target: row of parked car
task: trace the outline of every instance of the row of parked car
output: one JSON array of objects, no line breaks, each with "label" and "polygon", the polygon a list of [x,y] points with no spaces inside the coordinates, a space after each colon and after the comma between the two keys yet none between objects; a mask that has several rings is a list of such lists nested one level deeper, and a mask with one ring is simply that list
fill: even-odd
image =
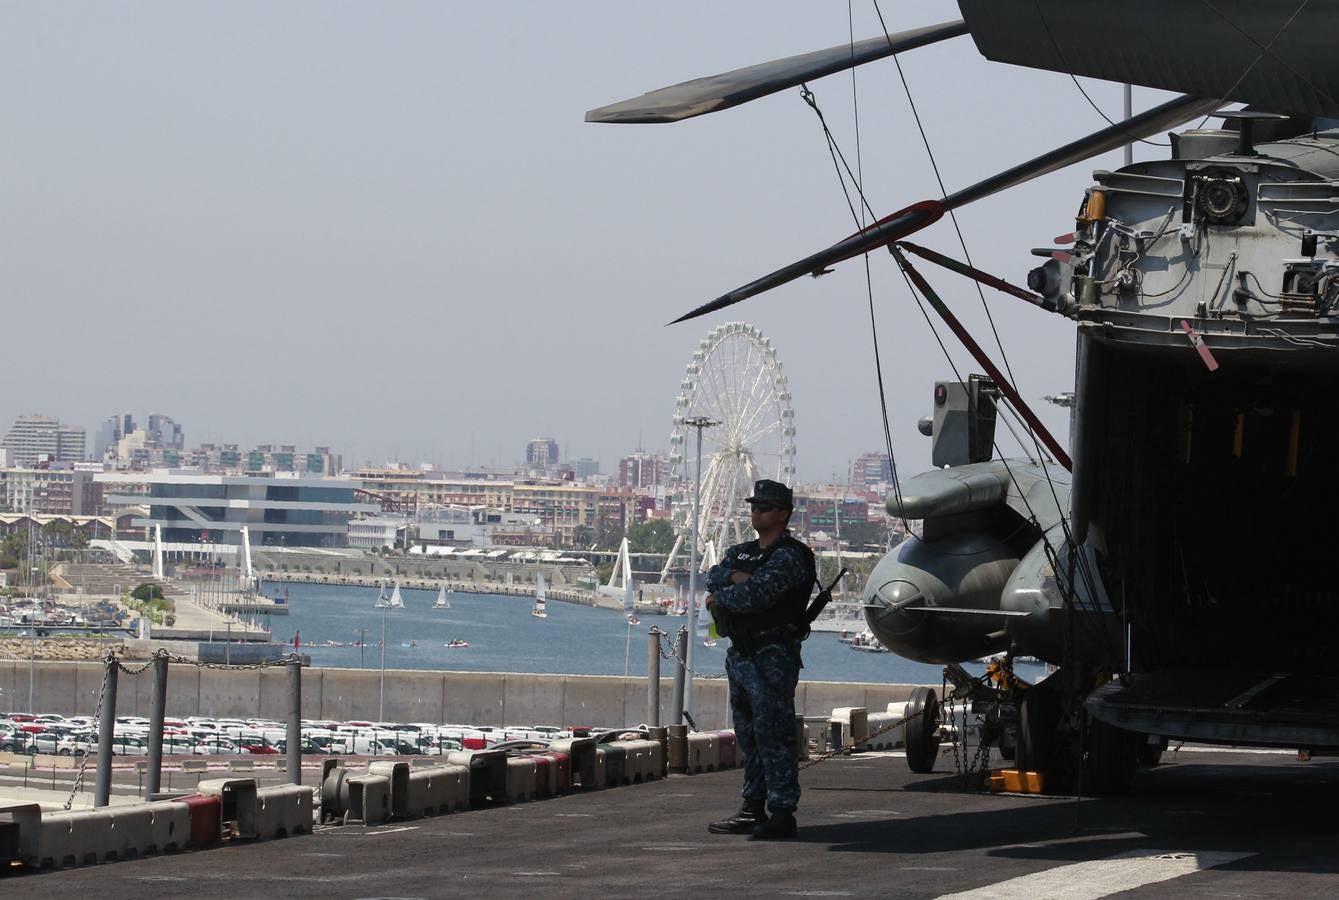
[{"label": "row of parked car", "polygon": [[[315,721],[302,721],[302,754],[346,754],[363,756],[438,755],[457,749],[480,749],[503,742],[522,740],[547,740],[571,735],[573,731],[552,726],[473,726],[420,723],[394,723]],[[287,732],[285,724],[271,720],[192,717],[185,719],[166,718],[164,722],[162,751],[164,755],[265,755],[287,752]],[[81,756],[98,750],[97,724],[92,717],[0,712],[0,751]],[[116,717],[112,745],[113,755],[147,756],[150,721],[139,716]]]}]

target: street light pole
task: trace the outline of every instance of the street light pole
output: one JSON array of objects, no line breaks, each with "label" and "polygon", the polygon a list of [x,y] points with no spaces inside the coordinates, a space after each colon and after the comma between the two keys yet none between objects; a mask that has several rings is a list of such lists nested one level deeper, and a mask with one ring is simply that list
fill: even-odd
[{"label": "street light pole", "polygon": [[[686,670],[684,674],[684,711],[690,711],[692,707],[692,686],[694,647],[696,641],[698,552],[700,516],[700,496],[702,472],[702,435],[705,428],[712,427],[721,423],[706,416],[698,416],[685,420],[685,424],[697,430],[697,469],[694,488],[694,500],[692,538],[690,550],[688,620],[688,638],[684,664]],[[683,724],[682,718],[678,724]]]}]

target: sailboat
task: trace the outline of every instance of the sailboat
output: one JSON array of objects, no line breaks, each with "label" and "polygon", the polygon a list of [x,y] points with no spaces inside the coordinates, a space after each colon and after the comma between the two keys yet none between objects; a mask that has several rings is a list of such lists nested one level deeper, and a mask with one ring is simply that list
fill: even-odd
[{"label": "sailboat", "polygon": [[440,587],[435,603],[432,608],[435,609],[451,609],[450,603],[445,585]]},{"label": "sailboat", "polygon": [[397,580],[392,591],[389,595],[386,592],[386,582],[382,583],[381,590],[377,600],[374,605],[374,608],[388,609],[403,609],[405,606],[402,596],[399,582]]},{"label": "sailboat", "polygon": [[530,615],[539,618],[547,618],[545,602],[546,589],[544,577],[541,572],[536,577],[535,603]]}]

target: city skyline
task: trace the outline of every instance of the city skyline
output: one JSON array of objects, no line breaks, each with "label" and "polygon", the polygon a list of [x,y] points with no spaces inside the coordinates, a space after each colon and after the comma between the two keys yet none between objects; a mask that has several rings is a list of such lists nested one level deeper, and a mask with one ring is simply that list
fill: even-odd
[{"label": "city skyline", "polygon": [[[841,238],[855,229],[814,114],[792,90],[732,112],[670,126],[596,126],[582,122],[584,111],[664,84],[881,33],[870,7],[848,24],[844,8],[750,2],[618,8],[474,7],[411,2],[375,9],[313,3],[193,5],[146,1],[109,16],[86,14],[93,6],[11,5],[0,16],[0,104],[16,124],[8,147],[14,181],[0,233],[9,251],[10,333],[61,338],[12,342],[10,365],[34,375],[0,399],[0,422],[35,408],[93,429],[126,403],[179,415],[191,443],[337,445],[351,462],[415,459],[455,467],[506,466],[534,434],[552,434],[568,458],[595,457],[606,472],[631,449],[667,450],[678,386],[703,334],[726,320],[755,324],[779,352],[794,396],[798,479],[825,479],[884,442],[863,265],[857,260],[687,326],[664,324],[699,303]],[[900,55],[949,191],[1103,125],[1065,76],[986,63],[964,38]],[[857,155],[851,77],[833,76],[809,85],[879,215],[939,192],[891,59],[857,72],[862,151]],[[929,411],[931,384],[953,373],[885,253],[870,257],[892,441],[901,473],[928,468],[929,446],[914,424]],[[988,322],[974,289],[935,274],[947,301],[1013,376],[1042,419],[1064,440],[1068,415],[1039,401],[1072,386],[1073,326],[1008,298],[987,295]],[[1067,230],[1092,169],[1119,165],[1118,150],[971,206],[958,219],[977,266],[1019,283],[1034,263],[1028,252]],[[958,18],[956,4],[942,0],[896,11],[893,30]],[[922,236],[925,243],[960,256],[948,218]],[[1097,104],[1117,114],[1119,86],[1088,82]],[[977,370],[951,342],[948,351],[962,375]],[[1136,109],[1161,101],[1159,92],[1135,90]],[[460,90],[488,71],[488,91]],[[1164,153],[1141,145],[1137,159]]]}]

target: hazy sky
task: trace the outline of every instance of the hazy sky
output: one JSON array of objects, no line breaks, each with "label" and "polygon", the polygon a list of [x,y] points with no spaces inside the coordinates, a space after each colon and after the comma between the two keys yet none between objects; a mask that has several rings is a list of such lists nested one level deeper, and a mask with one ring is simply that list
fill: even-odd
[{"label": "hazy sky", "polygon": [[[858,260],[685,326],[663,327],[683,311],[845,236],[854,229],[816,119],[793,89],[730,111],[671,125],[585,125],[583,111],[663,85],[848,41],[846,2],[617,3],[0,2],[0,263],[6,384],[0,395],[0,428],[21,412],[42,412],[91,429],[117,410],[166,412],[183,424],[188,440],[330,444],[352,461],[429,460],[449,466],[510,464],[533,436],[554,436],[567,454],[613,462],[631,449],[666,450],[679,379],[697,343],[716,323],[747,320],[770,336],[792,381],[800,479],[826,481],[862,451],[883,448],[863,267]],[[900,57],[950,192],[1103,125],[1067,77],[987,63],[966,36]],[[1115,152],[966,208],[958,217],[976,264],[1021,284],[1037,259],[1027,252],[1068,231],[1092,170],[1121,164]],[[914,428],[947,364],[886,253],[871,259],[895,450],[904,472],[928,465],[928,443]],[[856,70],[866,193],[880,215],[938,193],[892,59]],[[1023,396],[1033,400],[1072,387],[1073,325],[1017,301],[986,294]],[[845,153],[856,158],[849,73],[811,84]],[[933,273],[931,278],[984,344],[994,347],[974,288],[952,275]],[[959,18],[954,2],[882,3],[891,30]],[[872,2],[854,0],[856,39],[880,34]],[[1120,87],[1088,80],[1089,91],[1112,117],[1120,112]],[[947,219],[917,240],[959,256]],[[1063,434],[1068,415],[1041,403],[1041,416]],[[1160,101],[1155,91],[1135,91],[1136,110]],[[963,374],[977,368],[950,342]]]}]

